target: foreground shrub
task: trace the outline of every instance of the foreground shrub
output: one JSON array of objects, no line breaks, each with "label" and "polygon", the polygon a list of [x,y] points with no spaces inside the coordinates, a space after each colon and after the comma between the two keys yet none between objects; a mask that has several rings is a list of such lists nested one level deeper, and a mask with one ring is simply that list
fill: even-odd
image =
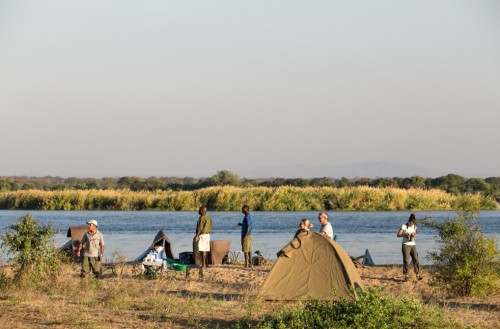
[{"label": "foreground shrub", "polygon": [[52,222],[46,226],[42,226],[28,214],[22,217],[15,223],[10,226],[0,237],[2,241],[1,248],[7,251],[7,254],[12,256],[11,263],[12,261],[14,276],[14,283],[19,285],[34,284],[42,283],[58,274],[62,261],[62,256],[58,248],[54,246],[52,237],[60,232],[52,229]]},{"label": "foreground shrub", "polygon": [[478,221],[478,213],[473,211],[459,213],[459,217],[455,219],[449,219],[442,223],[438,223],[427,219],[422,219],[421,224],[435,229],[438,235],[437,242],[439,247],[437,251],[429,252],[427,258],[431,260],[435,266],[433,273],[434,282],[443,287],[449,294],[463,296],[475,295],[479,296],[491,294],[498,290],[500,277],[500,263],[496,237],[489,238],[482,233]]},{"label": "foreground shrub", "polygon": [[258,328],[353,328],[374,328],[378,329],[385,328],[442,328],[460,328],[461,326],[447,317],[441,312],[432,307],[424,306],[420,300],[414,297],[392,297],[383,293],[383,287],[370,288],[365,292],[359,292],[359,298],[355,301],[348,300],[342,301],[308,301],[291,309],[283,308],[276,313],[273,317],[263,320],[258,324]]}]

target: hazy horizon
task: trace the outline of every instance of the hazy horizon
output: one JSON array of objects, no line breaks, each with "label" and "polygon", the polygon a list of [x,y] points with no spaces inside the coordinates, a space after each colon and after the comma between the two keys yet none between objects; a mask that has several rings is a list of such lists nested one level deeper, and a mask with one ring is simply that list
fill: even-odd
[{"label": "hazy horizon", "polygon": [[7,0],[0,3],[0,98],[1,130],[0,176],[123,177],[210,177],[220,170],[229,170],[241,176],[264,169],[284,172],[292,168],[323,172],[329,170],[362,170],[362,164],[379,163],[394,164],[411,172],[452,173],[468,177],[500,177],[500,152],[496,152],[500,136],[497,124],[500,120],[500,1],[358,1],[209,1],[62,1]]},{"label": "hazy horizon", "polygon": [[[428,179],[432,179],[449,175],[458,175],[467,179],[472,178],[479,178],[483,179],[499,176],[476,173],[462,174],[450,172],[435,172],[422,167],[416,166],[387,163],[388,162],[371,162],[369,163],[358,163],[335,166],[322,166],[314,167],[305,165],[273,166],[258,168],[244,172],[237,172],[229,171],[237,176],[241,179],[303,179],[322,178],[341,179],[345,178],[354,180],[358,179],[395,178],[393,177],[406,178],[418,176]],[[151,176],[131,175],[119,176],[121,175],[98,176],[72,176],[50,175],[39,176],[21,175],[0,175],[0,177],[27,177],[38,178],[51,177],[87,179],[97,179],[127,177],[138,177],[144,179],[152,177],[190,178],[197,179],[208,178],[228,169],[221,169],[205,176],[187,175],[161,175]]]}]

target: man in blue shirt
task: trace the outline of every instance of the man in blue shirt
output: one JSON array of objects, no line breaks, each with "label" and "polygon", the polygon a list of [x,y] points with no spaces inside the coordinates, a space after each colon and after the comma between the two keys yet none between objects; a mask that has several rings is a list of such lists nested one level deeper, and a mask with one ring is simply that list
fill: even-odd
[{"label": "man in blue shirt", "polygon": [[249,212],[249,206],[245,204],[242,208],[242,212],[244,216],[242,223],[241,236],[242,250],[244,254],[245,262],[245,267],[252,268],[252,237],[253,221],[252,217]]}]

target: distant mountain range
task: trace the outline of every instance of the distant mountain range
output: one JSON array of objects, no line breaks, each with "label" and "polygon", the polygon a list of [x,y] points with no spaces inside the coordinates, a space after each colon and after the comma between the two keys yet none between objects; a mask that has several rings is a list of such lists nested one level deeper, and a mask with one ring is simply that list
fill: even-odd
[{"label": "distant mountain range", "polygon": [[[269,178],[273,177],[280,178],[308,178],[323,177],[340,178],[344,177],[349,178],[366,178],[389,177],[410,177],[414,176],[429,177],[438,177],[450,174],[441,172],[430,170],[421,166],[378,161],[376,162],[353,163],[342,165],[320,165],[322,166],[297,165],[266,166],[243,172],[237,174],[241,177],[248,178]],[[471,177],[480,177],[485,175]]]}]

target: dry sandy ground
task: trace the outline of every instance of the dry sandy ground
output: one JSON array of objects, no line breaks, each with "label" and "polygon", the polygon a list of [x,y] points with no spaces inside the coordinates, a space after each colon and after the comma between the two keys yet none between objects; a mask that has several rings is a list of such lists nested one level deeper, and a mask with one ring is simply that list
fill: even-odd
[{"label": "dry sandy ground", "polygon": [[[271,265],[262,266],[247,269],[239,265],[223,265],[210,267],[204,271],[203,281],[198,281],[197,269],[191,270],[191,281],[186,281],[183,272],[172,272],[164,273],[155,281],[145,280],[133,274],[132,268],[125,268],[124,274],[120,279],[112,278],[108,270],[100,283],[103,294],[99,296],[105,302],[94,305],[84,298],[69,298],[61,287],[59,292],[50,295],[23,300],[23,296],[13,294],[0,296],[0,328],[173,328],[196,327],[192,319],[196,318],[207,327],[219,326],[227,327],[235,324],[234,319],[244,319],[246,311],[254,307],[252,300],[271,269]],[[466,325],[475,325],[482,328],[500,328],[500,296],[490,296],[482,299],[474,298],[448,299],[436,297],[440,294],[429,286],[430,275],[423,269],[424,280],[404,282],[400,266],[389,265],[358,268],[360,274],[366,286],[384,285],[389,293],[394,295],[413,294],[421,298],[427,303],[441,306],[451,316],[459,319]],[[78,291],[83,282],[78,277],[78,268],[71,268],[64,276],[64,284],[68,285],[67,291]],[[275,310],[279,305],[262,301],[258,303],[259,317]],[[177,305],[166,304],[157,299],[141,300],[140,294],[160,296]],[[151,315],[152,311],[164,309],[169,308],[167,320]],[[126,300],[126,307],[122,306],[120,299]],[[150,306],[141,309],[143,303]],[[259,319],[254,315],[253,321]]]},{"label": "dry sandy ground", "polygon": [[[475,325],[486,328],[500,328],[500,295],[489,296],[485,298],[459,298],[451,299],[443,297],[439,297],[439,292],[434,289],[429,285],[431,276],[426,272],[429,268],[423,265],[422,272],[423,280],[417,281],[415,277],[411,276],[409,281],[405,283],[401,265],[384,265],[382,266],[373,266],[359,267],[358,270],[365,286],[372,286],[381,285],[385,286],[387,291],[393,295],[412,294],[422,298],[426,303],[443,307],[450,316],[458,318],[466,325]],[[256,267],[253,269],[246,269],[240,266],[223,265],[209,268],[205,271],[204,278],[210,282],[219,282],[239,284],[248,284],[250,281],[256,293],[265,279],[271,267],[272,266]],[[209,290],[211,286],[207,286],[203,288]]]}]

